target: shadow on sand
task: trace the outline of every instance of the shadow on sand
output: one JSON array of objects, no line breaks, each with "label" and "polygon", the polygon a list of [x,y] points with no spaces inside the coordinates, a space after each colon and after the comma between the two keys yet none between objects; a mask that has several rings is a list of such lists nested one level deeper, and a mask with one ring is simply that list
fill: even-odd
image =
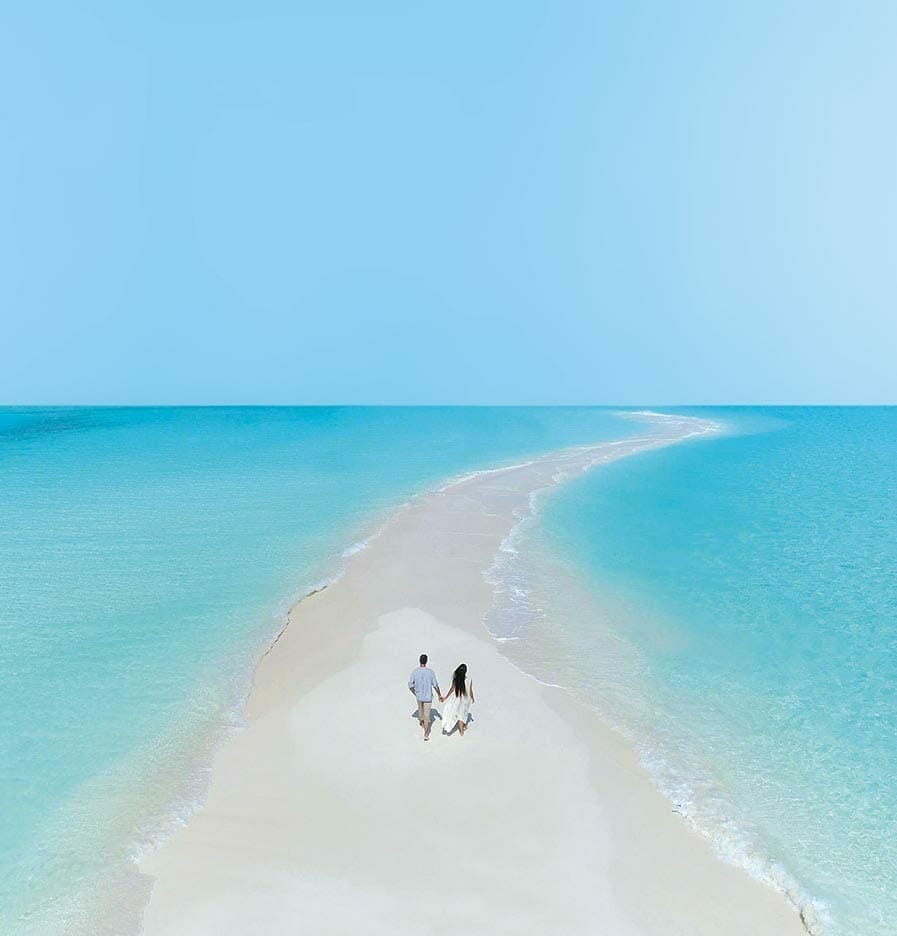
[{"label": "shadow on sand", "polygon": [[[431,730],[436,719],[442,720],[442,716],[439,712],[432,708],[430,710],[430,722],[429,726]],[[411,713],[411,717],[418,721],[418,711],[416,707]]]},{"label": "shadow on sand", "polygon": [[[458,727],[458,722],[456,721],[447,731],[447,726],[443,725],[443,729],[442,732],[444,736],[450,736],[460,733]],[[469,713],[464,726],[469,727],[474,720],[473,715]]]},{"label": "shadow on sand", "polygon": [[[447,726],[443,724],[442,729],[442,735],[449,736],[459,733],[458,724],[456,721],[447,731]],[[432,707],[430,710],[430,730],[432,731],[433,726],[436,719],[443,721],[442,715]],[[465,724],[468,728],[474,720],[472,713],[469,713]],[[418,710],[415,708],[409,715],[416,720],[418,719]]]}]

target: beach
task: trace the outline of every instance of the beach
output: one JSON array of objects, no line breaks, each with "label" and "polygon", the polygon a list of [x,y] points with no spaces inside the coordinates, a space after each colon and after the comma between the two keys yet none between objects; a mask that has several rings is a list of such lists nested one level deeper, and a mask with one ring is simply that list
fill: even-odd
[{"label": "beach", "polygon": [[[569,929],[612,934],[800,934],[805,928],[785,897],[721,861],[654,788],[630,745],[560,688],[542,685],[509,663],[481,623],[494,598],[484,575],[511,529],[530,508],[533,495],[594,466],[714,430],[711,423],[669,417],[640,438],[569,449],[516,466],[477,473],[415,498],[349,560],[339,580],[296,604],[286,626],[257,667],[245,728],[222,744],[214,763],[206,802],[176,835],[140,863],[153,888],[142,921],[147,936],[270,933],[555,933]],[[438,719],[429,742],[423,742],[406,682],[420,652],[426,652],[445,690],[455,665],[466,662],[477,689],[472,722],[466,736],[442,736]]]}]

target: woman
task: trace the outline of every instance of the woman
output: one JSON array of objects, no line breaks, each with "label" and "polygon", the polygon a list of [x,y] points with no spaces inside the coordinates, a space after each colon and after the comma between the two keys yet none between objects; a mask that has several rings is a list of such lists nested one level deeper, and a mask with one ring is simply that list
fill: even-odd
[{"label": "woman", "polygon": [[451,687],[442,700],[446,703],[443,712],[443,734],[449,734],[457,724],[461,737],[466,731],[470,705],[475,702],[473,683],[467,673],[467,665],[462,663],[454,672]]}]

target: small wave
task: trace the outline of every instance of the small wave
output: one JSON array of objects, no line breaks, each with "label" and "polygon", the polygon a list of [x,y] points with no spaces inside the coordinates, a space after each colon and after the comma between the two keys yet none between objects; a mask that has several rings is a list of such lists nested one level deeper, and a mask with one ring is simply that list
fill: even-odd
[{"label": "small wave", "polygon": [[516,522],[501,543],[492,563],[483,573],[484,578],[493,590],[493,606],[484,615],[484,627],[495,640],[504,641],[520,639],[528,629],[543,618],[544,612],[533,601],[527,576],[520,563],[520,552],[516,545],[535,513],[535,492],[531,492],[528,499],[528,509],[515,512]]},{"label": "small wave", "polygon": [[634,743],[641,763],[656,787],[673,805],[675,810],[695,832],[708,841],[716,855],[724,862],[742,869],[752,878],[783,894],[797,911],[806,931],[811,936],[824,936],[830,932],[831,920],[828,906],[822,901],[809,895],[783,865],[771,858],[749,830],[723,789],[707,778],[703,778],[698,768],[678,765],[681,752],[666,755],[657,743],[651,745],[646,742],[646,732],[623,729],[622,733]]},{"label": "small wave", "polygon": [[452,488],[480,477],[492,475],[526,467],[532,465],[535,460],[530,460],[524,462],[471,472],[451,478],[441,486],[435,489],[432,493],[444,493]]},{"label": "small wave", "polygon": [[382,527],[366,538],[355,543],[343,550],[340,556],[343,559],[348,559],[368,548],[382,533],[383,527]]}]

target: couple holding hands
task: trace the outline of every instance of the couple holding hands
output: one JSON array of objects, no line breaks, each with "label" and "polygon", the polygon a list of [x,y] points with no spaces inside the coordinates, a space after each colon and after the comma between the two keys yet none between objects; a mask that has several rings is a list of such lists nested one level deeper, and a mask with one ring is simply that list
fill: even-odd
[{"label": "couple holding hands", "polygon": [[418,719],[423,730],[425,741],[429,740],[431,724],[431,708],[433,691],[435,688],[440,704],[449,700],[443,710],[443,734],[449,734],[457,724],[460,736],[464,736],[467,726],[470,705],[475,702],[473,684],[467,672],[466,664],[460,664],[454,672],[450,689],[445,696],[442,695],[435,672],[427,666],[428,658],[427,654],[421,654],[419,659],[420,665],[412,672],[407,685],[418,702]]}]

